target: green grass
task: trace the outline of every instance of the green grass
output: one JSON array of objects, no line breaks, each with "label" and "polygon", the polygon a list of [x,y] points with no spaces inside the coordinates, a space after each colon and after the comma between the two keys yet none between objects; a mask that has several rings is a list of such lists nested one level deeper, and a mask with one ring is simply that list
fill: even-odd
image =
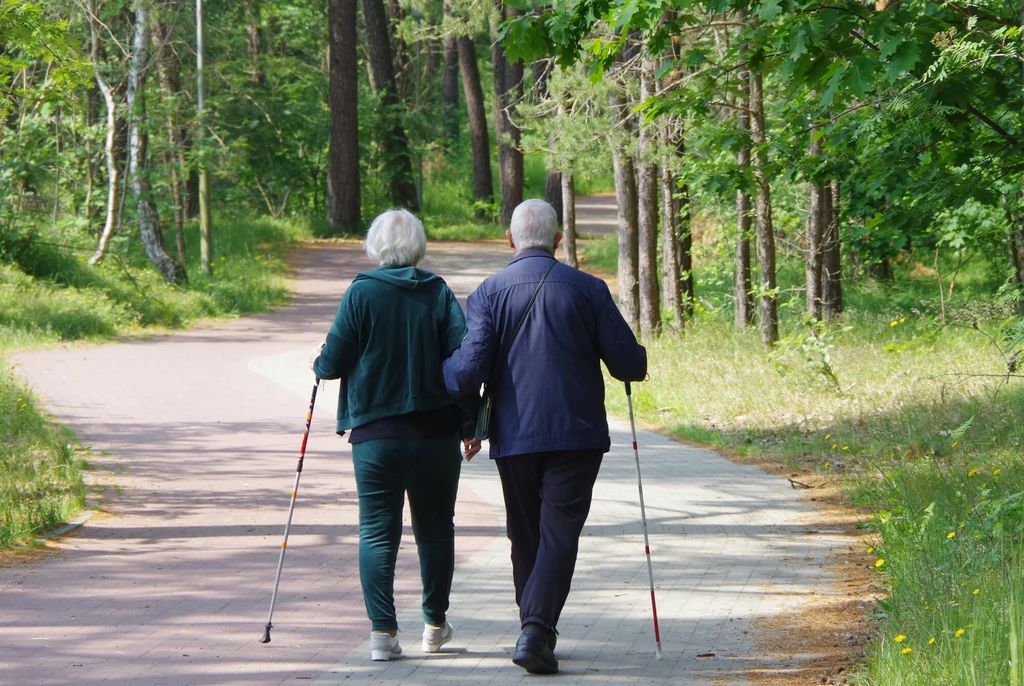
[{"label": "green grass", "polygon": [[44,532],[71,518],[83,506],[85,491],[82,481],[83,462],[75,457],[67,435],[41,415],[30,392],[15,381],[5,365],[0,364],[0,549],[4,549]]},{"label": "green grass", "polygon": [[[634,385],[634,403],[640,420],[663,427],[680,438],[787,465],[795,472],[806,468],[844,484],[852,501],[873,513],[867,525],[876,536],[877,571],[891,592],[875,611],[880,621],[878,635],[856,675],[857,683],[877,685],[981,685],[1021,683],[1024,558],[1024,382],[970,375],[1006,373],[1005,363],[983,333],[967,327],[942,328],[930,315],[848,312],[836,328],[801,327],[793,315],[783,322],[790,336],[771,352],[760,345],[755,331],[739,332],[719,314],[705,309],[684,332],[649,341],[650,381]],[[626,406],[620,383],[609,385],[609,409],[624,415]],[[999,325],[982,321],[981,327],[996,333]],[[959,302],[959,309],[971,311],[971,303]]]},{"label": "green grass", "polygon": [[[92,238],[67,230],[59,235],[50,229],[7,231],[0,238],[0,351],[183,327],[199,319],[265,311],[288,302],[290,296],[284,280],[287,270],[284,253],[295,241],[310,234],[310,228],[301,223],[264,218],[218,217],[214,225],[213,273],[204,276],[199,270],[198,229],[194,223],[187,230],[189,282],[183,286],[168,286],[141,256],[138,244],[123,236],[116,239],[105,262],[93,268],[85,262],[92,249]],[[12,379],[5,360],[0,358],[0,546],[7,549],[69,519],[81,506],[84,492],[80,463],[73,459],[68,437],[40,414],[29,391]]]},{"label": "green grass", "polygon": [[220,317],[262,311],[288,302],[289,294],[282,278],[287,268],[283,260],[284,251],[297,239],[309,234],[308,229],[300,224],[264,218],[222,218],[215,223],[213,273],[204,276],[198,268],[198,229],[193,223],[187,230],[189,282],[184,287],[166,285],[128,238],[118,238],[104,262],[95,268],[85,264],[93,243],[87,237],[71,234],[70,241],[45,230],[5,237],[3,260],[0,264],[0,349],[130,334],[154,327],[180,327],[203,317]]},{"label": "green grass", "polygon": [[[858,684],[905,686],[953,686],[1024,685],[1024,379],[1000,377],[1008,369],[1000,350],[1024,325],[996,295],[1003,278],[998,267],[978,259],[961,271],[952,301],[945,304],[945,323],[934,272],[909,258],[895,265],[893,281],[881,282],[861,276],[843,282],[847,310],[836,326],[809,325],[803,320],[802,263],[783,257],[779,271],[782,341],[770,351],[760,343],[756,329],[740,332],[732,325],[730,261],[697,246],[697,318],[684,329],[649,341],[650,381],[632,386],[638,418],[684,439],[756,459],[774,461],[795,472],[811,470],[807,479],[832,480],[843,486],[850,500],[871,514],[865,525],[874,537],[875,570],[890,592],[873,611],[879,631],[850,680]],[[617,253],[614,237],[589,241],[584,248],[588,266],[615,273]],[[608,406],[623,416],[627,406],[620,384],[609,381]]]}]

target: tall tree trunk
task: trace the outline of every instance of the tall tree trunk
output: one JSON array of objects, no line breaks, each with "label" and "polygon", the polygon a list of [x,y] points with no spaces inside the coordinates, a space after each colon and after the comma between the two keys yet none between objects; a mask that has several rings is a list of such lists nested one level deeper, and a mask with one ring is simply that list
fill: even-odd
[{"label": "tall tree trunk", "polygon": [[1018,297],[1015,303],[1015,309],[1018,314],[1024,315],[1024,228],[1021,224],[1020,214],[1014,213],[1012,209],[1007,211],[1007,217],[1009,226],[1008,237],[1008,248],[1013,269],[1013,280],[1017,287]]},{"label": "tall tree trunk", "polygon": [[564,225],[565,221],[563,211],[564,198],[563,197],[563,185],[562,174],[555,170],[548,169],[546,173],[544,198],[556,211],[557,219],[560,224]]},{"label": "tall tree trunk", "polygon": [[563,213],[563,247],[566,257],[566,264],[578,269],[576,224],[574,178],[572,172],[562,172],[561,177],[562,187]]},{"label": "tall tree trunk", "polygon": [[[523,157],[520,147],[521,131],[513,122],[516,105],[522,97],[524,69],[522,61],[509,62],[500,41],[494,40],[492,48],[492,63],[496,116],[496,131],[498,138],[499,180],[501,198],[500,221],[502,226],[508,227],[514,210],[522,201],[524,176]],[[496,0],[500,15],[506,19],[520,12],[505,6],[503,0]]]},{"label": "tall tree trunk", "polygon": [[186,281],[185,269],[169,255],[165,249],[157,211],[151,197],[151,191],[147,171],[147,144],[148,140],[145,104],[145,84],[150,54],[149,0],[136,0],[135,26],[126,98],[130,115],[129,170],[139,221],[140,234],[147,256],[164,278],[172,284]]},{"label": "tall tree trunk", "polygon": [[165,155],[165,165],[170,170],[175,226],[175,239],[179,264],[186,264],[186,247],[184,229],[185,212],[183,186],[178,158],[180,151],[178,116],[178,100],[181,87],[177,62],[174,55],[168,48],[172,30],[167,24],[161,23],[153,41],[159,41],[155,47],[157,52],[157,61],[160,65],[161,84],[169,99],[166,117],[168,149]]},{"label": "tall tree trunk", "polygon": [[91,39],[90,57],[93,64],[97,85],[104,99],[106,112],[106,131],[104,149],[107,171],[107,206],[104,223],[96,251],[89,260],[89,264],[95,264],[103,259],[109,243],[116,230],[120,187],[120,169],[118,164],[116,146],[117,125],[116,114],[116,105],[113,88],[107,84],[101,73],[99,58],[99,45],[97,7],[96,0],[90,0],[88,8]]},{"label": "tall tree trunk", "polygon": [[843,311],[841,261],[841,245],[839,228],[840,216],[840,182],[833,179],[823,194],[823,214],[827,219],[824,226],[822,279],[823,283],[822,316],[827,321],[833,320]]},{"label": "tall tree trunk", "polygon": [[205,19],[203,5],[203,0],[196,0],[196,93],[197,145],[199,162],[198,167],[198,192],[200,243],[200,269],[204,275],[212,274],[213,246],[211,196],[209,171],[205,151],[205,142],[207,137],[205,105],[206,91],[205,58]]},{"label": "tall tree trunk", "polygon": [[[812,179],[808,184],[808,213],[806,223],[805,256],[806,311],[808,316],[814,319],[821,319],[822,315],[821,303],[823,294],[822,279],[822,268],[823,260],[822,247],[825,217],[823,200],[824,188],[820,186]],[[819,126],[811,128],[809,154],[812,160],[822,156],[822,143],[819,135]]]},{"label": "tall tree trunk", "polygon": [[640,326],[639,283],[639,243],[637,193],[634,164],[624,140],[633,137],[628,119],[630,112],[625,97],[619,89],[614,89],[609,97],[612,126],[611,144],[617,205],[618,229],[617,233],[618,245],[617,273],[619,306],[626,321],[636,333]]},{"label": "tall tree trunk", "polygon": [[767,161],[764,157],[764,145],[766,141],[762,73],[758,70],[751,73],[750,84],[751,128],[753,149],[752,160],[758,191],[756,202],[756,214],[758,233],[758,248],[760,267],[760,329],[762,342],[769,345],[775,344],[779,339],[778,322],[778,303],[776,290],[776,257],[771,205],[770,184],[766,171]]},{"label": "tall tree trunk", "polygon": [[363,14],[366,33],[366,45],[374,83],[381,95],[381,113],[388,123],[383,127],[386,132],[383,142],[384,156],[388,161],[392,201],[414,212],[419,211],[419,199],[413,173],[410,145],[401,121],[401,103],[398,92],[390,43],[389,19],[382,0],[363,0]]},{"label": "tall tree trunk", "polygon": [[[656,144],[656,133],[653,123],[640,122],[637,170],[636,174],[638,206],[640,308],[641,331],[645,334],[656,333],[660,323],[659,285],[657,262],[658,234],[658,178],[657,165],[653,160]],[[653,96],[656,90],[654,58],[646,54],[642,59],[640,73],[640,98],[642,102]]]},{"label": "tall tree trunk", "polygon": [[443,41],[443,67],[441,92],[442,110],[442,121],[445,140],[451,145],[457,141],[459,136],[458,98],[459,76],[459,56],[457,38],[453,35],[445,35]]},{"label": "tall tree trunk", "polygon": [[493,189],[489,137],[483,91],[481,83],[475,46],[472,37],[461,35],[458,39],[458,52],[464,97],[466,103],[468,124],[471,141],[471,151],[473,171],[473,197],[475,201],[484,202],[490,201],[494,194]]},{"label": "tall tree trunk", "polygon": [[[737,192],[737,236],[733,290],[735,324],[738,329],[745,329],[754,323],[751,274],[751,198],[744,188],[739,188]],[[736,101],[737,125],[741,136],[747,136],[750,131],[750,110],[749,93],[750,71],[743,70],[738,73],[738,93]],[[750,165],[751,150],[749,145],[745,144],[736,152],[736,164],[745,177]],[[737,13],[737,23],[744,25],[746,20],[745,12],[741,11]]]},{"label": "tall tree trunk", "polygon": [[262,5],[262,0],[243,0],[246,29],[246,40],[247,54],[249,61],[249,71],[250,81],[255,84],[263,83],[265,77],[260,62],[262,47],[261,43]]},{"label": "tall tree trunk", "polygon": [[330,112],[328,165],[326,199],[326,219],[331,226],[342,231],[354,231],[360,226],[360,193],[358,117],[357,34],[357,0],[329,0],[328,9],[329,33],[329,103]]},{"label": "tall tree trunk", "polygon": [[[666,156],[662,160],[661,175],[662,225],[662,295],[666,306],[672,309],[675,329],[683,328],[685,318],[682,305],[680,253],[680,246],[678,238],[680,205],[676,197],[677,190],[676,181],[673,173],[670,159]],[[665,145],[667,149],[668,126],[665,126]]]}]

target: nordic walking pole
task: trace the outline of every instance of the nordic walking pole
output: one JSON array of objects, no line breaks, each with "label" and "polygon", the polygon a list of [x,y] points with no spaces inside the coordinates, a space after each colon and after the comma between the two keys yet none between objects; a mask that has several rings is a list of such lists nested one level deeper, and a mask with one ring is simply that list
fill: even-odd
[{"label": "nordic walking pole", "polygon": [[271,641],[270,633],[272,626],[272,618],[290,529],[296,501],[299,482],[303,466],[303,462],[310,428],[312,415],[318,390],[320,379],[316,378],[313,388],[309,408],[306,416],[304,432],[301,444],[296,473],[285,530],[278,563],[268,618],[263,635],[259,642],[266,644]]},{"label": "nordic walking pole", "polygon": [[646,558],[649,577],[654,631],[656,646],[656,659],[662,659],[662,653],[656,605],[652,563],[650,550],[640,465],[630,382],[626,381],[625,386],[625,391],[627,398],[631,428],[639,497]]}]

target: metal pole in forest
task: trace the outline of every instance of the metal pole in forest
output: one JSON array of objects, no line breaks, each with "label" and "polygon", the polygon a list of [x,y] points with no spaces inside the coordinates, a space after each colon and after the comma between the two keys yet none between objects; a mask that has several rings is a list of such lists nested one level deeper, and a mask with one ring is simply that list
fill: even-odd
[{"label": "metal pole in forest", "polygon": [[197,64],[197,106],[198,134],[196,138],[199,166],[199,200],[201,271],[205,274],[211,273],[212,245],[212,238],[210,208],[210,181],[205,156],[205,116],[204,112],[205,98],[204,51],[203,0],[196,0],[196,42]]}]

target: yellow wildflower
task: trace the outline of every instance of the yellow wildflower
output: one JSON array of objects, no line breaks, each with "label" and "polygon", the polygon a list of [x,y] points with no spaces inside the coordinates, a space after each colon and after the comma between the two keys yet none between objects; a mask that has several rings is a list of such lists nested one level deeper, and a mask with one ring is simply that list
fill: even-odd
[{"label": "yellow wildflower", "polygon": [[833,448],[831,449],[835,449],[837,448],[837,444],[833,443],[831,447]]},{"label": "yellow wildflower", "polygon": [[901,654],[904,655],[910,654],[912,652],[912,648],[908,647],[906,647],[901,650]]},{"label": "yellow wildflower", "polygon": [[842,449],[843,451],[847,451],[849,447],[847,446],[849,445],[844,445]]},{"label": "yellow wildflower", "polygon": [[18,397],[17,400],[17,402],[22,402],[23,398],[22,397]]},{"label": "yellow wildflower", "polygon": [[881,558],[879,558],[876,562],[874,567],[879,568],[883,566],[885,562],[885,560]]},{"label": "yellow wildflower", "polygon": [[1001,472],[1001,470],[997,468],[992,473],[993,476],[998,476]]},{"label": "yellow wildflower", "polygon": [[828,440],[831,438],[831,434],[829,433],[827,433],[824,438],[826,439],[824,440]]},{"label": "yellow wildflower", "polygon": [[874,552],[874,548],[870,546],[869,546],[866,551],[869,554]]},{"label": "yellow wildflower", "polygon": [[979,588],[975,588],[972,592],[973,595],[977,595],[980,593],[980,589]]},{"label": "yellow wildflower", "polygon": [[956,536],[956,532],[954,531],[950,531],[946,536],[947,539],[951,539],[955,537]]},{"label": "yellow wildflower", "polygon": [[970,477],[974,477],[977,473],[978,470],[975,468],[969,471],[967,476]]},{"label": "yellow wildflower", "polygon": [[936,638],[932,637],[928,639],[928,644],[931,645],[935,643],[935,639]]},{"label": "yellow wildflower", "polygon": [[223,256],[219,259],[222,261],[226,261],[226,257],[224,256]]},{"label": "yellow wildflower", "polygon": [[826,469],[830,467],[830,462],[828,461],[826,461],[824,465],[824,466]]},{"label": "yellow wildflower", "polygon": [[904,323],[905,321],[905,317],[901,317],[899,320],[899,323]]},{"label": "yellow wildflower", "polygon": [[893,327],[897,326],[898,322],[894,320],[890,324],[891,327]]},{"label": "yellow wildflower", "polygon": [[952,447],[955,448],[959,445],[958,441],[954,441],[952,444]]},{"label": "yellow wildflower", "polygon": [[961,637],[965,632],[965,631],[962,627],[955,632],[955,637]]},{"label": "yellow wildflower", "polygon": [[905,640],[906,636],[902,634],[898,634],[893,640],[898,643],[903,642],[901,641]]}]

